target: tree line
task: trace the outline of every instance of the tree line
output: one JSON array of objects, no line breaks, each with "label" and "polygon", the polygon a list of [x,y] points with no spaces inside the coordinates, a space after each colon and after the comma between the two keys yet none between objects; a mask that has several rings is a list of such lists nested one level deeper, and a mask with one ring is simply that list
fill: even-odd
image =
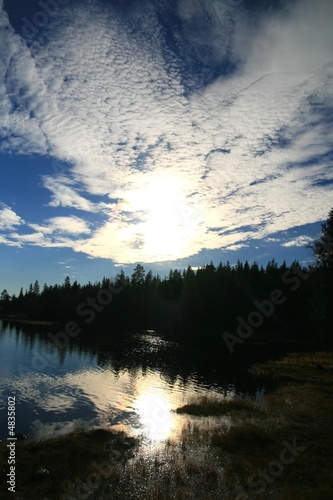
[{"label": "tree line", "polygon": [[[233,332],[240,317],[244,322],[251,312],[261,310],[265,320],[260,328],[271,331],[289,331],[293,335],[327,344],[331,343],[333,320],[333,252],[331,243],[333,239],[333,208],[327,221],[322,225],[322,235],[311,246],[317,262],[311,266],[303,266],[296,260],[288,267],[284,261],[280,266],[273,258],[265,267],[247,261],[231,266],[229,262],[215,266],[212,262],[198,269],[172,270],[164,278],[147,271],[139,263],[129,277],[122,271],[114,278],[105,277],[100,281],[82,285],[67,276],[62,284],[40,286],[37,280],[24,293],[22,288],[19,295],[10,297],[5,289],[0,296],[2,316],[20,316],[24,318],[62,322],[73,320],[94,330],[103,329],[109,332],[128,331],[135,329],[155,329],[174,336],[201,333],[221,334],[226,330]],[[284,299],[274,310],[274,314],[265,315],[265,303],[277,290]]]}]

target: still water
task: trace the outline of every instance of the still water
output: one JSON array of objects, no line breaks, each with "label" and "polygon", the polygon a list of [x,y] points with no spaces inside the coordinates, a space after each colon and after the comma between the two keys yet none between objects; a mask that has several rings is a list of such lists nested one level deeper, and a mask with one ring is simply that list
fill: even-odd
[{"label": "still water", "polygon": [[257,385],[247,374],[247,365],[236,363],[234,358],[220,349],[218,345],[193,343],[193,345],[168,340],[155,332],[147,330],[130,335],[107,336],[94,340],[93,336],[65,348],[58,348],[47,339],[47,331],[29,331],[26,327],[0,322],[0,439],[7,437],[6,403],[9,396],[16,396],[16,431],[38,439],[65,434],[77,428],[93,428],[98,427],[124,430],[149,442],[158,442],[177,435],[183,418],[172,411],[197,395],[214,394],[222,399],[239,396],[261,400],[266,389]]}]

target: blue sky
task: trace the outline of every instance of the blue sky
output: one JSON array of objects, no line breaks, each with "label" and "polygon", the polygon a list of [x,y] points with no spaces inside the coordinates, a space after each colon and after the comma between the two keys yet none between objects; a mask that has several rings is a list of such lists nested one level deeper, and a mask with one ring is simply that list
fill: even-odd
[{"label": "blue sky", "polygon": [[16,293],[38,279],[41,284],[63,282],[66,275],[83,283],[115,275],[122,267],[129,275],[137,263],[162,275],[171,268],[178,268],[245,259],[265,264],[269,259],[309,262],[312,257],[305,245],[319,234],[321,225],[333,205],[332,183],[333,131],[333,3],[329,0],[270,1],[236,0],[38,0],[0,0],[1,17],[0,108],[0,288]]}]

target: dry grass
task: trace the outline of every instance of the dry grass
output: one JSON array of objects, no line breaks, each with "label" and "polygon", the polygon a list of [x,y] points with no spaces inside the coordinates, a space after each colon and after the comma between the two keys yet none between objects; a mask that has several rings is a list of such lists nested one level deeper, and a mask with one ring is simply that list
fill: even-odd
[{"label": "dry grass", "polygon": [[260,408],[254,403],[248,400],[242,399],[219,399],[213,396],[200,396],[181,407],[176,409],[176,412],[180,414],[186,414],[196,416],[220,416],[232,413],[233,412],[239,412],[256,413],[260,411]]}]

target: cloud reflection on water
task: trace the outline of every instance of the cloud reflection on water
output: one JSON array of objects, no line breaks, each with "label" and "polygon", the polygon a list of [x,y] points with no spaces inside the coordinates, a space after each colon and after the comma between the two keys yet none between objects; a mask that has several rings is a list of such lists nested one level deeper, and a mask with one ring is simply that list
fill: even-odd
[{"label": "cloud reflection on water", "polygon": [[[185,380],[181,375],[168,376],[168,371],[163,370],[163,364],[149,368],[143,361],[147,355],[161,347],[162,340],[152,336],[140,336],[141,341],[136,348],[125,346],[127,361],[130,355],[136,360],[134,366],[120,367],[115,354],[101,349],[107,360],[102,367],[98,362],[98,355],[73,348],[65,351],[66,355],[60,360],[58,350],[48,350],[46,361],[36,370],[32,361],[35,357],[45,355],[47,345],[43,336],[34,336],[20,332],[9,326],[2,330],[0,321],[0,365],[0,395],[15,394],[17,401],[17,432],[23,432],[34,438],[38,439],[65,434],[77,428],[86,428],[99,427],[123,430],[129,434],[141,436],[145,442],[155,446],[169,438],[176,437],[181,429],[184,419],[173,411],[194,397],[210,393],[222,397],[232,396],[235,392],[234,385],[206,385],[204,380],[196,373],[189,372]],[[0,435],[7,433],[5,427],[0,427]]]}]

